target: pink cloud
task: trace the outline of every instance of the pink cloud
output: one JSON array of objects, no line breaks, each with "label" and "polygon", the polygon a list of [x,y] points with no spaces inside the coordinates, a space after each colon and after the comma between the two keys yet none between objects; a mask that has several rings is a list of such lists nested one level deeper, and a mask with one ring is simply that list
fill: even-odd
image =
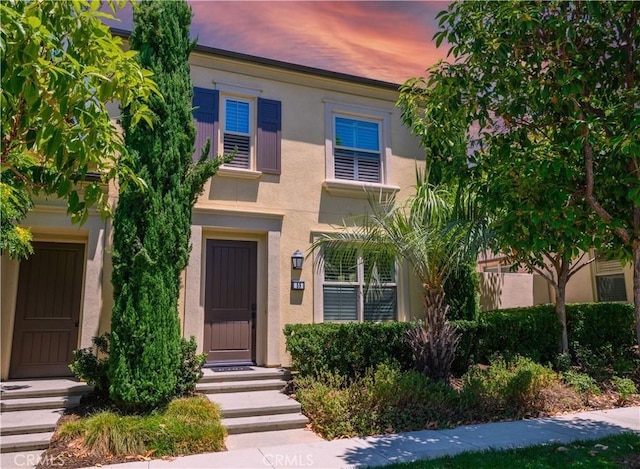
[{"label": "pink cloud", "polygon": [[[202,45],[376,79],[400,83],[413,76],[423,75],[425,69],[446,56],[446,47],[436,48],[432,38],[437,29],[435,18],[437,12],[447,7],[447,2],[417,1],[218,1],[188,0],[193,10],[192,33]],[[113,26],[131,30],[131,14],[130,9],[119,14],[123,21]]]}]

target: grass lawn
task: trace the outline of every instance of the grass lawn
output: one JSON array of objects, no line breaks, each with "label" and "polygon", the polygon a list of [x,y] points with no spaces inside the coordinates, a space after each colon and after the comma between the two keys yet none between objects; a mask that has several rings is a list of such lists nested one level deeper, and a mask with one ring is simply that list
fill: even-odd
[{"label": "grass lawn", "polygon": [[540,468],[603,468],[640,467],[640,435],[633,432],[597,440],[581,441],[568,444],[544,445],[520,449],[501,451],[492,450],[481,452],[467,453],[435,459],[385,466],[386,469],[428,469],[461,468],[485,469]]}]

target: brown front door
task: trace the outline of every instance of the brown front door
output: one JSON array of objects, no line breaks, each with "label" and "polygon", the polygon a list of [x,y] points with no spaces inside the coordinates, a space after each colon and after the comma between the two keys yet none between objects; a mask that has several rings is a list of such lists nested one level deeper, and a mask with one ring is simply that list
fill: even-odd
[{"label": "brown front door", "polygon": [[204,348],[208,355],[207,359],[208,363],[255,363],[256,272],[257,247],[256,242],[208,240],[207,244],[206,265]]},{"label": "brown front door", "polygon": [[34,254],[20,263],[10,370],[9,378],[32,378],[66,376],[71,374],[68,366],[72,358],[72,351],[77,348],[78,330],[81,304],[85,244],[63,243],[33,242]]}]

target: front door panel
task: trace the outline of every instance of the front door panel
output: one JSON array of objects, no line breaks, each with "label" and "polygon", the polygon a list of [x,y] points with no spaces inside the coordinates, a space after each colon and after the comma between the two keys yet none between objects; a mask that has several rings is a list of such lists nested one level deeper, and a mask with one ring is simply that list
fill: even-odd
[{"label": "front door panel", "polygon": [[10,378],[36,378],[66,376],[71,375],[68,365],[72,359],[72,352],[77,346],[78,330],[81,304],[85,245],[77,243],[63,243],[33,242],[34,254],[20,263],[10,370]]},{"label": "front door panel", "polygon": [[224,362],[250,363],[255,362],[255,323],[256,301],[256,242],[208,240],[207,244],[204,340],[204,347],[207,354],[207,361],[211,363]]}]

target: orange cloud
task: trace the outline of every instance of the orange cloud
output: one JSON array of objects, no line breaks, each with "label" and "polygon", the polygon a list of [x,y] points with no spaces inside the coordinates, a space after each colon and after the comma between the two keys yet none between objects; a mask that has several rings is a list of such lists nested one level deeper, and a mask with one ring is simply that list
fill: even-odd
[{"label": "orange cloud", "polygon": [[[447,7],[447,2],[421,1],[220,1],[188,0],[193,10],[192,35],[197,36],[200,44],[227,50],[392,82],[400,83],[411,77],[423,75],[426,68],[446,56],[446,47],[436,48],[432,39],[437,27],[435,19],[437,12]],[[118,14],[122,21],[118,23],[108,22],[112,26],[130,30],[132,26],[131,9],[127,8]]]},{"label": "orange cloud", "polygon": [[432,39],[436,27],[434,18],[439,10],[446,8],[447,3],[427,2],[392,2],[347,1],[317,2],[259,1],[255,2],[229,1],[195,1],[190,2],[194,12],[192,31],[197,34],[201,44],[310,66],[399,83],[410,77],[423,74],[425,69],[446,55],[446,48],[436,49]]}]

